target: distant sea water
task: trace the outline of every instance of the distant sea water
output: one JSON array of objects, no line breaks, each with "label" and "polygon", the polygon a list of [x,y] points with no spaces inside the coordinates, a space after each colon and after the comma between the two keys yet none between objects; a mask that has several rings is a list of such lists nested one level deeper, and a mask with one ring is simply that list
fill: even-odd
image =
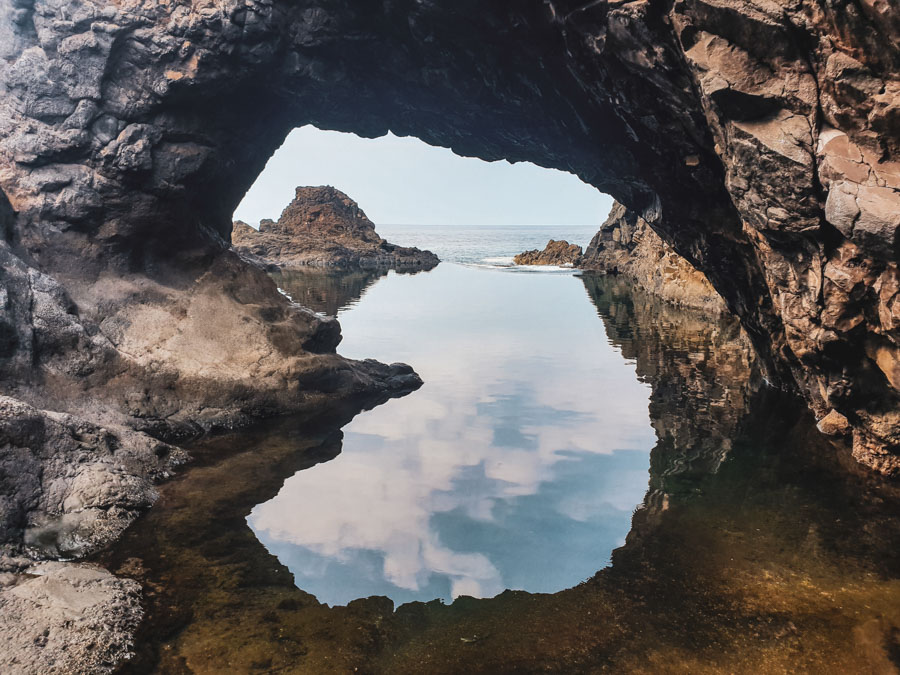
[{"label": "distant sea water", "polygon": [[439,226],[433,225],[395,225],[381,224],[376,227],[379,234],[391,243],[403,246],[414,246],[434,252],[442,261],[471,265],[481,265],[495,267],[509,267],[513,265],[513,257],[523,251],[544,248],[549,239],[563,240],[586,247],[599,228],[599,224],[586,226],[570,225],[525,226],[507,225],[480,226],[460,225]]}]

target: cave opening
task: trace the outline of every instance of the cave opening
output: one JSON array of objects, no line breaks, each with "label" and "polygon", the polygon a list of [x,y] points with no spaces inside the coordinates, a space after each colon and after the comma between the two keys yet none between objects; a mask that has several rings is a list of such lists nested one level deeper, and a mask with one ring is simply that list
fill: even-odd
[{"label": "cave opening", "polygon": [[[0,670],[54,661],[63,671],[103,670],[128,657],[139,616],[132,578],[148,582],[147,609],[172,622],[157,648],[163,671],[357,670],[390,672],[535,670],[640,669],[663,663],[688,673],[710,665],[732,672],[796,669],[798,658],[812,669],[858,673],[891,669],[899,627],[897,487],[851,469],[851,458],[887,476],[900,474],[900,277],[898,273],[898,23],[886,0],[859,3],[635,2],[386,0],[382,2],[251,0],[120,3],[17,0],[0,9],[0,362],[5,517],[0,519],[0,607],[17,607],[61,580],[86,580],[79,562],[43,565],[39,558],[81,557],[125,533],[138,550],[109,570],[127,579],[104,581],[129,594],[127,621],[117,600],[84,629],[81,650],[56,603],[0,613],[0,633],[14,641],[0,658]],[[577,282],[570,271],[514,275],[496,266],[441,265],[423,274],[386,274],[354,307],[333,306],[345,329],[285,301],[266,272],[226,246],[237,204],[291,129],[303,123],[381,139],[388,131],[485,160],[529,161],[569,172],[622,202],[619,235],[639,219],[714,285],[757,349],[755,358],[735,324],[671,308],[606,276]],[[539,586],[516,577],[515,563],[542,552],[548,572],[563,572],[560,561],[591,560],[543,590],[570,589],[541,597],[516,592],[448,607],[431,602],[391,614],[392,604],[374,597],[333,613],[296,588],[278,546],[308,543],[314,557],[333,551],[326,527],[352,535],[359,570],[379,562],[394,587],[448,598]],[[201,489],[205,467],[159,488],[171,491],[135,530],[124,529],[157,499],[154,483],[180,470],[187,440],[293,414],[316,417],[332,407],[367,408],[410,391],[303,446],[291,431],[258,445],[221,437],[219,477]],[[249,535],[244,515],[280,489],[286,474],[342,453],[344,470],[314,503],[286,502],[293,522],[272,505],[250,525],[268,534],[274,557]],[[758,362],[776,385],[804,394],[812,413],[749,377]],[[413,519],[415,538],[394,537],[392,510]],[[574,587],[625,535],[611,567]],[[378,498],[389,511],[361,525],[328,517],[349,512],[375,517]],[[676,268],[667,252],[645,269],[647,280]],[[401,478],[432,510],[415,509],[395,486]],[[377,195],[350,194],[380,222]],[[420,561],[442,571],[441,589],[427,584]],[[54,534],[56,552],[31,550],[44,533]],[[323,509],[324,500],[345,496],[350,509]],[[460,541],[467,533],[482,540],[481,556]],[[602,541],[604,548],[578,552],[562,546]],[[479,497],[464,505],[453,496],[456,486]],[[576,530],[616,520],[616,531]],[[534,518],[539,500],[556,522]],[[290,195],[269,200],[276,217]],[[395,429],[419,431],[417,447]],[[512,536],[531,532],[541,547]]]},{"label": "cave opening", "polygon": [[[399,137],[390,132],[373,139],[307,125],[293,129],[274,153],[235,209],[232,242],[238,251],[266,264],[283,294],[324,315],[335,315],[343,302],[354,302],[369,285],[392,270],[402,273],[430,268],[440,260],[448,264],[511,266],[515,256],[525,251],[541,251],[550,241],[578,252],[563,263],[575,267],[610,209],[613,200],[573,174],[525,162],[493,161],[458,155],[450,149],[429,144],[413,136]],[[334,290],[347,290],[346,299]]]},{"label": "cave opening", "polygon": [[545,168],[526,161],[485,160],[456,154],[448,148],[428,144],[413,136],[399,137],[390,132],[378,138],[365,138],[352,133],[324,130],[310,124],[293,129],[270,158],[235,210],[233,218],[257,227],[264,217],[276,220],[281,209],[290,202],[297,186],[331,185],[353,198],[377,225],[467,226],[488,225],[517,225],[522,226],[565,225],[598,227],[610,209],[612,198],[568,172]]},{"label": "cave opening", "polygon": [[[513,256],[556,240],[587,247],[612,205],[612,199],[572,174],[524,162],[486,161],[390,134],[374,139],[307,126],[290,133],[235,210],[234,246],[239,252],[271,263],[266,269],[284,295],[307,308],[339,320],[343,337],[337,351],[347,358],[410,363],[425,383],[423,389],[367,412],[343,428],[342,456],[296,474],[254,507],[247,521],[262,545],[292,572],[298,587],[331,604],[345,604],[359,597],[382,593],[396,602],[493,596],[506,587],[551,593],[574,585],[604,565],[630,529],[631,514],[646,493],[648,454],[657,439],[648,415],[648,386],[635,376],[633,360],[607,337],[594,295],[607,287],[582,280],[573,264],[514,264]],[[384,266],[342,256],[355,245],[344,234],[362,218],[373,220],[378,234],[399,247],[416,246],[439,255],[437,267]],[[317,519],[296,518],[315,509]],[[647,335],[648,349],[659,338]]]}]

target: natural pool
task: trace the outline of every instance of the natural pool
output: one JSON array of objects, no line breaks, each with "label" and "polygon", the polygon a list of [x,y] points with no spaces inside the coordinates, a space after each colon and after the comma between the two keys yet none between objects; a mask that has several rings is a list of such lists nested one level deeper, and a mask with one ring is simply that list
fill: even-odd
[{"label": "natural pool", "polygon": [[517,273],[445,263],[425,275],[389,275],[370,288],[361,302],[339,313],[345,337],[339,352],[351,357],[412,363],[426,384],[419,390],[359,416],[345,427],[341,457],[290,477],[275,498],[254,508],[247,520],[261,542],[291,570],[298,586],[330,604],[344,604],[356,598],[384,594],[397,603],[438,598],[449,601],[458,596],[491,597],[508,588],[553,593],[585,580],[608,562],[611,551],[624,543],[633,512],[646,493],[648,456],[656,440],[648,413],[649,386],[635,378],[635,365],[609,342],[582,285],[568,273]]},{"label": "natural pool", "polygon": [[352,405],[324,420],[283,420],[205,442],[194,449],[198,462],[161,489],[161,500],[103,559],[114,571],[140,579],[145,587],[149,613],[140,637],[134,672],[649,672],[895,672],[900,659],[900,502],[897,488],[862,471],[818,434],[802,404],[764,386],[735,324],[666,305],[614,278],[500,271],[443,264],[428,274],[377,276],[364,284],[312,277],[324,312],[340,309],[347,356],[409,361],[426,381],[421,390],[356,415]]}]

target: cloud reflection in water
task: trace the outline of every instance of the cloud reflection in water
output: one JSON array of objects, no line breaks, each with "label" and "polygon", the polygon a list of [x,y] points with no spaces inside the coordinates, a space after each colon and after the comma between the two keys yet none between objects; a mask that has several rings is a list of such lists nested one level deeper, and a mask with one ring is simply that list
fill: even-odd
[{"label": "cloud reflection in water", "polygon": [[625,540],[633,511],[646,492],[648,455],[656,440],[647,411],[649,388],[636,380],[634,369],[610,344],[580,281],[566,274],[522,274],[444,264],[431,272],[410,277],[391,274],[377,283],[359,304],[340,315],[345,340],[339,351],[350,357],[410,362],[426,382],[419,391],[360,415],[344,429],[343,453],[337,459],[291,476],[275,498],[256,507],[247,519],[259,538],[294,574],[297,585],[331,604],[343,604],[359,596],[386,595],[398,602],[464,596],[489,597],[509,588],[550,593],[580,582],[608,563],[610,551]]}]

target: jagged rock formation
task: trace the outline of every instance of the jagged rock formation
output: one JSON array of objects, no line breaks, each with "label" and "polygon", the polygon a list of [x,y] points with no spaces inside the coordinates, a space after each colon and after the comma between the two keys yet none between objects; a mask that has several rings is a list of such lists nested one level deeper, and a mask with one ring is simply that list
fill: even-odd
[{"label": "jagged rock formation", "polygon": [[677,305],[721,314],[727,312],[725,304],[703,273],[690,265],[656,234],[641,217],[615,202],[608,217],[592,240],[579,263],[579,267],[588,270],[624,275],[649,292]]},{"label": "jagged rock formation", "polygon": [[339,325],[287,301],[264,272],[246,264],[223,247],[205,270],[157,268],[153,278],[142,274],[102,275],[95,279],[70,278],[67,286],[30,266],[0,242],[1,278],[5,307],[0,316],[9,337],[6,357],[0,360],[5,397],[0,398],[0,552],[17,553],[26,543],[35,555],[86,553],[116,536],[153,497],[152,483],[169,472],[181,454],[170,445],[209,430],[228,428],[274,414],[315,410],[334,400],[360,394],[407,390],[419,381],[408,367],[351,362],[333,353],[340,339]]},{"label": "jagged rock formation", "polygon": [[[15,438],[70,438],[66,445],[99,461],[97,471],[119,471],[117,443],[108,440],[130,430],[150,437],[132,446],[142,459],[120,464],[140,482],[168,468],[153,445],[273,413],[309,409],[351,394],[397,392],[416,384],[410,369],[349,362],[334,354],[339,329],[284,299],[269,278],[228,249],[233,210],[291,128],[309,123],[374,137],[391,130],[489,160],[529,161],[574,172],[639,214],[674,250],[706,274],[751,337],[771,380],[801,390],[820,419],[834,410],[850,421],[856,458],[886,473],[900,471],[900,277],[897,270],[900,169],[900,18],[887,0],[844,3],[726,0],[677,0],[673,3],[443,0],[361,3],[344,0],[199,0],[193,3],[3,0],[0,7],[0,376],[6,396],[52,433],[16,432],[0,445],[6,467],[55,453],[53,445],[19,447]],[[95,477],[61,476],[53,502],[27,498],[34,471],[2,475],[5,531],[17,551],[29,526],[44,525],[45,508],[92,508]]]},{"label": "jagged rock formation", "polygon": [[571,244],[563,240],[558,241],[551,239],[543,250],[533,249],[519,254],[514,257],[514,264],[519,265],[544,265],[575,266],[580,263],[582,255],[582,248],[575,244]]},{"label": "jagged rock formation", "polygon": [[257,230],[238,220],[234,223],[231,238],[232,243],[239,252],[251,255],[265,262],[283,267],[297,266],[429,269],[438,264],[439,258],[429,251],[397,246],[382,239],[375,231],[375,227],[355,201],[342,192],[330,186],[318,187],[297,187],[294,199],[284,210],[277,222],[266,219],[262,220]]},{"label": "jagged rock formation", "polygon": [[[129,305],[193,326],[197,313],[171,317],[171,297],[222,264],[236,277],[246,274],[222,252],[234,208],[291,128],[307,123],[376,137],[390,130],[487,159],[527,160],[576,173],[639,214],[674,250],[703,272],[741,319],[773,382],[801,389],[819,418],[834,409],[851,421],[856,457],[885,473],[900,470],[900,314],[897,249],[900,130],[900,19],[888,0],[836,5],[810,0],[751,3],[744,0],[678,0],[674,3],[541,1],[352,3],[345,1],[222,0],[192,3],[7,0],[0,8],[0,186],[11,204],[2,229],[24,269],[53,278],[65,291],[89,342],[104,340],[99,324]],[[238,300],[240,283],[221,308],[255,319],[261,313],[286,311],[271,294],[256,304]],[[2,343],[7,360],[23,359],[29,335],[4,328]],[[164,365],[182,349],[175,340],[164,352],[135,338],[128,342],[139,360],[154,350]],[[205,351],[226,355],[234,341],[222,326]],[[6,307],[29,307],[10,292]]]},{"label": "jagged rock formation", "polygon": [[226,251],[232,210],[290,129],[306,122],[375,136],[389,129],[488,159],[528,160],[573,171],[637,212],[680,254],[703,271],[746,327],[773,381],[798,384],[820,418],[833,409],[850,420],[856,457],[885,473],[900,469],[897,231],[900,20],[884,0],[846,8],[800,3],[684,0],[671,4],[530,2],[468,3],[226,2],[187,5],[11,0],[0,6],[0,221],[3,286],[2,373],[5,391],[39,408],[134,424],[171,435],[200,416],[207,424],[281,409],[310,390],[334,392],[343,381],[371,388],[390,374],[368,375],[332,354],[337,330],[281,300],[272,284]]}]

